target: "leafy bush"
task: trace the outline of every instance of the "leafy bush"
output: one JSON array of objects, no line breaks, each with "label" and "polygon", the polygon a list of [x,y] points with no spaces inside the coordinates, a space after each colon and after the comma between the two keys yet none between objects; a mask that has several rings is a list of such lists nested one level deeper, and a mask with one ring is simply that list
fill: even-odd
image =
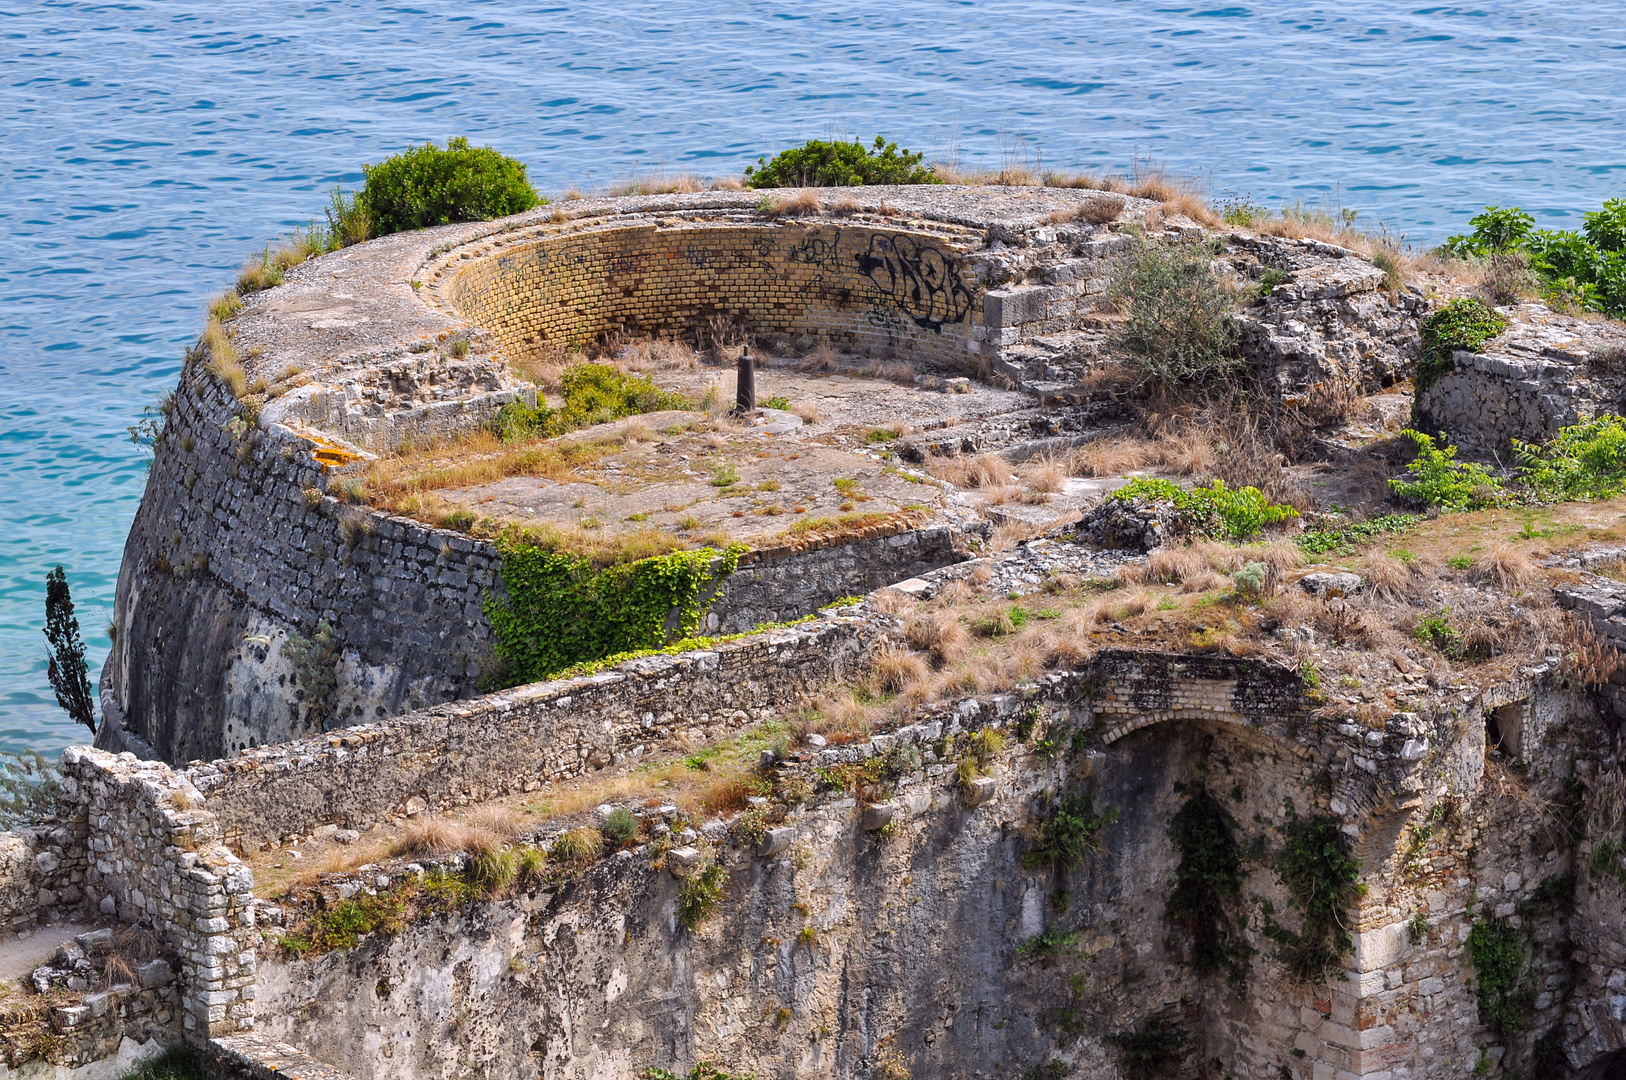
[{"label": "leafy bush", "polygon": [[1460,660],[1466,655],[1462,633],[1450,623],[1449,609],[1442,609],[1420,619],[1415,635],[1419,641],[1429,645],[1448,658]]},{"label": "leafy bush", "polygon": [[1478,299],[1465,297],[1453,300],[1424,319],[1421,328],[1421,352],[1414,379],[1417,391],[1421,392],[1452,369],[1454,351],[1477,352],[1488,342],[1506,329],[1507,323],[1504,317]]},{"label": "leafy bush", "polygon": [[1626,317],[1626,199],[1606,200],[1600,210],[1584,214],[1582,232],[1532,229],[1533,218],[1517,208],[1488,207],[1469,222],[1475,227],[1472,234],[1451,237],[1444,246],[1446,252],[1463,258],[1527,255],[1531,268],[1547,283],[1550,299],[1595,309],[1619,318]]},{"label": "leafy bush", "polygon": [[1115,807],[1099,814],[1094,811],[1091,796],[1081,793],[1073,793],[1063,797],[1052,805],[1048,814],[1038,825],[1031,846],[1022,856],[1023,865],[1031,870],[1052,866],[1063,871],[1074,869],[1083,862],[1087,855],[1100,849],[1099,831],[1117,820],[1119,812]]},{"label": "leafy bush", "polygon": [[1406,468],[1412,480],[1394,479],[1390,481],[1391,490],[1398,498],[1415,504],[1437,506],[1448,509],[1471,509],[1495,504],[1503,498],[1500,482],[1478,463],[1456,461],[1457,446],[1439,448],[1432,437],[1412,429],[1403,432],[1418,448],[1418,455]]},{"label": "leafy bush", "polygon": [[1522,247],[1532,234],[1534,218],[1517,207],[1506,208],[1487,206],[1482,213],[1469,220],[1474,233],[1449,237],[1444,246],[1450,253],[1463,258],[1494,253],[1504,253]]},{"label": "leafy bush", "polygon": [[1113,297],[1128,313],[1127,319],[1110,341],[1155,379],[1176,383],[1215,381],[1234,372],[1244,363],[1238,348],[1239,330],[1231,312],[1236,298],[1212,267],[1213,250],[1205,245],[1142,245],[1131,257],[1113,289]]},{"label": "leafy bush", "polygon": [[[366,183],[356,200],[364,207],[372,232],[379,236],[453,222],[486,220],[526,211],[543,202],[526,179],[526,166],[488,147],[471,148],[466,138],[451,138],[444,150],[429,142],[363,168]],[[347,220],[341,206],[338,225]]]},{"label": "leafy bush", "polygon": [[1617,415],[1606,415],[1565,428],[1545,444],[1537,445],[1514,440],[1521,480],[1543,497],[1557,500],[1610,498],[1626,488],[1626,420]]},{"label": "leafy bush", "polygon": [[706,589],[734,572],[742,549],[681,551],[596,570],[586,559],[503,538],[497,544],[502,561],[503,594],[488,595],[483,606],[493,629],[495,651],[505,666],[504,683],[511,686],[538,680],[582,662],[665,645],[668,641],[667,619],[677,612],[676,639],[695,635],[710,601],[701,599]]},{"label": "leafy bush", "polygon": [[680,395],[660,390],[648,377],[625,375],[604,364],[584,363],[568,366],[559,378],[564,404],[555,410],[541,401],[535,409],[518,400],[510,402],[500,410],[493,424],[496,434],[508,443],[538,437],[553,437],[593,425],[664,409],[688,409],[692,404]]},{"label": "leafy bush", "polygon": [[189,1047],[181,1046],[167,1051],[130,1074],[125,1075],[121,1080],[208,1080],[211,1074],[198,1059],[195,1051]]},{"label": "leafy bush", "polygon": [[809,140],[804,146],[781,151],[770,161],[759,156],[757,167],[746,167],[747,184],[752,188],[809,187],[840,187],[870,185],[934,184],[942,182],[931,170],[920,165],[924,154],[901,149],[878,134],[872,146],[867,148],[860,142]]},{"label": "leafy bush", "polygon": [[601,829],[604,838],[613,846],[620,847],[637,836],[640,826],[638,819],[631,811],[623,807],[618,807],[607,815]]},{"label": "leafy bush", "polygon": [[1160,478],[1137,478],[1116,491],[1108,498],[1126,501],[1141,498],[1170,503],[1180,517],[1180,528],[1193,535],[1244,540],[1267,528],[1296,518],[1299,511],[1285,504],[1273,504],[1255,487],[1228,489],[1221,480],[1187,490],[1171,481]]}]

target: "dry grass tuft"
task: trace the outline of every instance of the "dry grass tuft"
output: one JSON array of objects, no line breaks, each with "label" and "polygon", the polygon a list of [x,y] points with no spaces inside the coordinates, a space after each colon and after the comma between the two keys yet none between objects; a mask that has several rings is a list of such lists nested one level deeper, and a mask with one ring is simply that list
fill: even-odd
[{"label": "dry grass tuft", "polygon": [[1019,467],[1018,474],[1032,491],[1043,493],[1054,493],[1060,491],[1067,476],[1066,469],[1062,462],[1048,455],[1033,458]]},{"label": "dry grass tuft", "polygon": [[908,621],[905,630],[905,639],[911,648],[928,655],[933,667],[941,669],[960,659],[966,647],[967,635],[963,626],[952,614],[937,612]]},{"label": "dry grass tuft", "polygon": [[398,855],[437,857],[449,855],[463,850],[463,829],[455,823],[441,818],[430,817],[409,823],[392,846],[391,854]]},{"label": "dry grass tuft", "polygon": [[925,463],[927,471],[936,478],[963,489],[974,489],[992,487],[1007,484],[1013,477],[1010,464],[997,453],[986,453],[975,456],[931,457]]},{"label": "dry grass tuft", "polygon": [[812,215],[822,212],[823,206],[817,194],[809,189],[801,189],[794,194],[772,200],[767,215],[775,218],[796,217]]},{"label": "dry grass tuft", "polygon": [[862,205],[852,195],[843,195],[830,208],[832,213],[838,216],[850,216],[862,212]]},{"label": "dry grass tuft", "polygon": [[1368,594],[1373,600],[1395,602],[1409,600],[1414,588],[1414,575],[1406,563],[1391,555],[1381,552],[1369,552],[1364,560],[1362,574]]},{"label": "dry grass tuft", "polygon": [[816,424],[821,419],[821,415],[816,405],[809,401],[802,400],[791,404],[790,411],[808,425]]},{"label": "dry grass tuft", "polygon": [[1489,584],[1502,591],[1515,592],[1523,589],[1535,571],[1535,565],[1525,552],[1508,544],[1504,543],[1496,546],[1476,560],[1471,567],[1471,576],[1476,581]]},{"label": "dry grass tuft", "polygon": [[467,824],[469,828],[491,834],[506,843],[511,842],[524,831],[526,823],[521,815],[509,808],[498,804],[486,804],[477,807],[468,815]]},{"label": "dry grass tuft", "polygon": [[1077,218],[1092,224],[1101,225],[1112,222],[1121,214],[1127,204],[1121,195],[1109,194],[1091,199],[1075,214]]},{"label": "dry grass tuft", "polygon": [[878,691],[884,694],[899,694],[922,682],[927,678],[928,670],[926,663],[917,654],[900,649],[880,649],[870,661],[870,676]]},{"label": "dry grass tuft", "polygon": [[713,179],[711,189],[715,191],[741,191],[745,189],[744,181],[736,176],[721,176]]},{"label": "dry grass tuft", "polygon": [[629,176],[625,179],[611,184],[605,189],[604,194],[610,197],[633,196],[699,192],[706,189],[700,178],[688,173],[667,173],[662,170],[647,174]]}]

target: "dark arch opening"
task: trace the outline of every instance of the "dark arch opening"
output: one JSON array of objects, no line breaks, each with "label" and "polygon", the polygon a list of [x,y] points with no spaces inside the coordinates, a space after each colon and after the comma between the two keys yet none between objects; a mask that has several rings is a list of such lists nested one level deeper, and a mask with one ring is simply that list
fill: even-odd
[{"label": "dark arch opening", "polygon": [[1578,1075],[1578,1080],[1626,1080],[1626,1047],[1608,1052],[1592,1060]]}]

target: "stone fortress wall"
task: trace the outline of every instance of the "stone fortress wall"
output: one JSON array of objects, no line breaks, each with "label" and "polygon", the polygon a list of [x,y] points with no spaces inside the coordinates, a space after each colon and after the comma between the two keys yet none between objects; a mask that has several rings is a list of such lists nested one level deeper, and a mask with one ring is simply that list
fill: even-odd
[{"label": "stone fortress wall", "polygon": [[[1030,696],[997,695],[951,703],[870,741],[809,751],[787,767],[828,770],[911,744],[926,755],[883,804],[865,805],[833,792],[791,817],[792,840],[757,858],[719,821],[702,830],[731,872],[730,898],[716,922],[691,936],[671,917],[676,885],[634,857],[533,896],[481,904],[356,949],[306,961],[285,958],[263,938],[247,873],[220,841],[251,847],[341,825],[361,829],[421,807],[452,806],[627,761],[676,737],[716,737],[769,711],[780,716],[897,626],[862,608],[701,653],[633,661],[614,671],[479,699],[177,771],[95,750],[69,752],[61,828],[26,839],[34,858],[14,860],[61,907],[89,906],[160,928],[187,1037],[228,1038],[255,1026],[357,1076],[463,1077],[495,1069],[585,1078],[708,1059],[761,1070],[794,1059],[797,1075],[860,1077],[894,1051],[922,1076],[961,1077],[1060,1056],[1087,1078],[1116,1076],[1116,1053],[1102,1036],[1154,1017],[1178,1021],[1238,1075],[1414,1080],[1469,1072],[1492,1037],[1481,1028],[1463,942],[1475,920],[1492,913],[1526,919],[1533,943],[1531,1037],[1559,1028],[1577,1064],[1626,1044],[1612,988],[1621,910],[1601,896],[1568,912],[1541,906],[1554,878],[1579,873],[1587,896],[1618,887],[1606,874],[1586,879],[1587,851],[1567,851],[1486,768],[1486,713],[1524,749],[1536,775],[1560,775],[1573,743],[1588,743],[1589,706],[1556,683],[1551,662],[1473,694],[1458,713],[1395,713],[1382,722],[1320,717],[1295,671],[1245,659],[1103,651],[1081,672],[1044,675]],[[1291,983],[1257,924],[1245,931],[1255,953],[1245,991],[1193,976],[1161,915],[1176,861],[1165,825],[1198,783],[1226,799],[1246,836],[1279,828],[1284,798],[1302,814],[1331,813],[1356,843],[1364,866],[1347,973],[1318,988]],[[1046,791],[1084,789],[1098,809],[1118,809],[1101,854],[1065,880],[1019,862]],[[1006,729],[1033,712],[1091,734],[1089,751],[1055,758],[1015,740],[970,791],[959,789],[951,760],[929,756],[941,737],[986,726]],[[1265,862],[1251,870],[1246,892],[1293,919]],[[1077,942],[1054,956],[1026,956],[1016,948],[1052,926]],[[1404,829],[1449,803],[1457,816],[1432,842]],[[455,958],[444,971],[413,960],[422,950]],[[965,974],[963,992],[943,992],[945,965]],[[90,1024],[89,1011],[64,1014],[59,1024]],[[1059,1009],[1078,1034],[1058,1041]],[[1598,961],[1577,976],[1570,953]],[[378,888],[376,868],[350,888]]]}]

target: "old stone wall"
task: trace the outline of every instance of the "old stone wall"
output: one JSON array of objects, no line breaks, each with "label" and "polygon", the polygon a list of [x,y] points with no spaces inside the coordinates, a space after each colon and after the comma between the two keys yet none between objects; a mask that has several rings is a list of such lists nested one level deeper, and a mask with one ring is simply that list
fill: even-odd
[{"label": "old stone wall", "polygon": [[161,763],[143,762],[81,746],[64,751],[61,816],[85,843],[64,864],[83,872],[84,905],[128,923],[141,921],[152,929],[179,963],[181,1026],[187,1037],[195,1041],[253,1027],[255,959],[250,944],[254,926],[251,872],[222,844],[214,813],[201,808],[202,798],[194,787]]},{"label": "old stone wall", "polygon": [[795,708],[812,689],[840,674],[859,659],[875,632],[861,619],[844,617],[837,611],[804,625],[758,634],[698,652],[633,660],[602,674],[532,685],[462,703],[445,705],[320,738],[265,747],[187,769],[186,778],[203,793],[234,844],[254,846],[308,833],[316,824],[368,825],[402,813],[410,799],[438,808],[520,791],[642,757],[678,737],[706,738]]},{"label": "old stone wall", "polygon": [[639,224],[608,222],[566,223],[539,238],[490,241],[480,254],[457,253],[425,279],[473,322],[492,329],[510,356],[521,356],[545,343],[580,347],[616,330],[710,342],[713,319],[733,320],[757,335],[819,335],[848,350],[933,362],[955,370],[970,363],[978,286],[963,264],[963,252],[981,244],[978,232],[952,226],[918,223],[907,229],[865,224],[777,222],[746,215],[731,221],[697,220],[677,215]]},{"label": "old stone wall", "polygon": [[1522,304],[1499,309],[1509,320],[1508,330],[1487,344],[1484,353],[1455,352],[1450,369],[1417,392],[1414,409],[1418,426],[1470,451],[1512,460],[1511,441],[1543,442],[1566,426],[1626,409],[1626,375],[1618,358],[1626,355],[1626,331],[1606,321],[1560,315],[1539,304]]},{"label": "old stone wall", "polygon": [[[325,444],[276,425],[261,429],[241,421],[237,403],[223,384],[194,367],[182,380],[125,552],[118,593],[114,647],[103,677],[105,726],[97,741],[105,749],[150,752],[172,761],[212,758],[470,696],[494,656],[483,601],[500,583],[500,557],[493,543],[347,504],[326,492],[337,483],[320,458]],[[754,552],[714,599],[708,627],[728,634],[809,614],[819,606],[963,558],[964,540],[946,526],[920,530],[896,525],[854,538]]]}]

